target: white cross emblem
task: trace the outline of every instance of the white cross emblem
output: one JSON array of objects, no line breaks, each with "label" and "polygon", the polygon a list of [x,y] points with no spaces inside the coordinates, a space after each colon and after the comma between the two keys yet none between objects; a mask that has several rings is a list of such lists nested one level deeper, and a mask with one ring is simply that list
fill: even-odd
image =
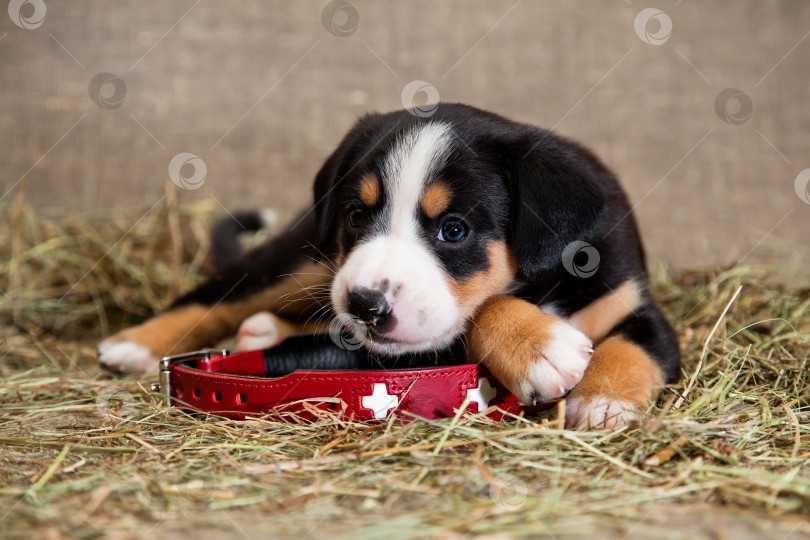
[{"label": "white cross emblem", "polygon": [[361,402],[363,408],[372,409],[375,419],[385,419],[389,410],[398,406],[399,402],[398,398],[396,394],[388,394],[385,383],[374,383],[372,394],[368,395],[362,397]]},{"label": "white cross emblem", "polygon": [[478,386],[467,390],[467,396],[469,396],[471,402],[477,403],[478,407],[478,412],[482,412],[486,410],[489,404],[497,395],[497,389],[492,386],[486,377],[479,377],[478,382]]}]

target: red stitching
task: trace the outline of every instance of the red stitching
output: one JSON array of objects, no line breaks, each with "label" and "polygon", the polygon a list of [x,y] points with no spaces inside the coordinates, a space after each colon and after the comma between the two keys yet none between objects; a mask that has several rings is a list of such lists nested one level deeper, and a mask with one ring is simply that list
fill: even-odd
[{"label": "red stitching", "polygon": [[[441,372],[421,373],[413,375],[394,375],[382,374],[375,376],[378,372],[371,372],[366,376],[315,376],[310,378],[320,381],[337,381],[386,382],[395,383],[406,380],[410,381],[420,378],[432,378],[461,376],[473,374],[473,369],[469,368],[451,371],[443,370]],[[278,388],[305,381],[305,377],[300,376],[290,380],[283,381],[273,380],[276,382],[244,380],[237,382],[229,382],[222,379],[235,376],[232,375],[213,374],[209,376],[202,376],[180,370],[176,370],[174,374],[180,381],[193,380],[210,384],[219,384],[230,386],[273,388]]]}]

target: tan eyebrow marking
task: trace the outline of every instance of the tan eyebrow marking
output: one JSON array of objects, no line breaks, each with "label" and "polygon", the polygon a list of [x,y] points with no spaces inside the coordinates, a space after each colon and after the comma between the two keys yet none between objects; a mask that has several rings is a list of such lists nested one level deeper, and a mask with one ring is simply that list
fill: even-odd
[{"label": "tan eyebrow marking", "polygon": [[370,207],[375,205],[379,201],[380,195],[380,186],[379,181],[375,174],[371,173],[368,173],[363,176],[360,182],[360,199],[365,205]]},{"label": "tan eyebrow marking", "polygon": [[443,212],[447,210],[450,204],[452,194],[448,186],[442,182],[436,182],[429,187],[422,198],[421,205],[422,209],[426,215],[432,219],[438,216]]}]

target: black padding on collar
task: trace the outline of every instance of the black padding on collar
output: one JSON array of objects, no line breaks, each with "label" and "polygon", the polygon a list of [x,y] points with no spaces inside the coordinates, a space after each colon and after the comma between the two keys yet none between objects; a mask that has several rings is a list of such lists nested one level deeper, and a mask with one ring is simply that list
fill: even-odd
[{"label": "black padding on collar", "polygon": [[[463,344],[460,339],[448,349],[436,352],[413,354],[394,357],[383,356],[373,353],[362,347],[353,350],[337,345],[330,334],[306,334],[287,337],[276,345],[262,351],[264,357],[267,377],[281,377],[296,371],[322,371],[404,369],[435,367],[461,364],[465,362]],[[357,339],[344,334],[342,343],[355,343]]]}]

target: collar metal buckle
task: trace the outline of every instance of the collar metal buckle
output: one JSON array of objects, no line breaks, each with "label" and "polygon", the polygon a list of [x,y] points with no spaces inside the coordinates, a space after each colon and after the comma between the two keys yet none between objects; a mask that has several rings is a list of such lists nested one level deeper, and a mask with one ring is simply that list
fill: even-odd
[{"label": "collar metal buckle", "polygon": [[163,394],[163,401],[166,406],[170,406],[172,401],[170,375],[175,365],[182,362],[190,360],[208,360],[215,357],[228,356],[231,352],[226,349],[218,349],[209,348],[196,351],[166,356],[160,360],[159,374],[158,383],[151,384],[151,391]]}]

